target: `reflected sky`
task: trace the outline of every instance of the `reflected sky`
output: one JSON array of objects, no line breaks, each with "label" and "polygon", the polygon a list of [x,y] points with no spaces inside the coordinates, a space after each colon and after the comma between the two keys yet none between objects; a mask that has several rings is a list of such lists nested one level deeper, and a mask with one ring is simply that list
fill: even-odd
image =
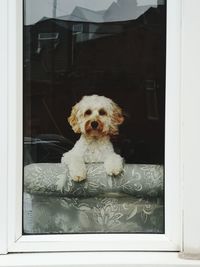
[{"label": "reflected sky", "polygon": [[[147,6],[145,7],[151,6],[155,7],[158,3],[161,4],[165,1],[163,0],[57,0],[56,13],[56,17],[63,17],[68,15],[72,13],[77,6],[89,9],[95,11],[107,10],[114,2],[116,8],[119,4],[124,6],[126,5],[134,8],[134,4],[137,4],[138,7]],[[24,0],[24,21],[26,25],[35,23],[44,17],[53,17],[53,6],[54,0]],[[130,15],[128,15],[128,19],[130,19]],[[123,17],[122,20],[127,18]],[[130,14],[130,8],[126,8],[129,9]],[[133,12],[134,15],[134,9]],[[123,12],[126,13],[128,12]]]}]

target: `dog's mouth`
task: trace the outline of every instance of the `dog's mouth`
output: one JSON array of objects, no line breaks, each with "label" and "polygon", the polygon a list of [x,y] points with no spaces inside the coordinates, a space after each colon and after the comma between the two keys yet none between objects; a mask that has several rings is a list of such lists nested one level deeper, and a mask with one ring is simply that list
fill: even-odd
[{"label": "dog's mouth", "polygon": [[85,132],[90,135],[95,136],[103,135],[104,133],[103,128],[104,130],[104,126],[103,124],[100,120],[96,120],[90,121],[90,120],[86,122],[85,127]]}]

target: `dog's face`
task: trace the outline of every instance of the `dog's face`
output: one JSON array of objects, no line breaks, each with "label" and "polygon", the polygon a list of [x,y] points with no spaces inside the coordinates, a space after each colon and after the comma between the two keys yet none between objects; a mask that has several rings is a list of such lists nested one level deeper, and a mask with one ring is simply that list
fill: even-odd
[{"label": "dog's face", "polygon": [[92,95],[90,96],[84,96],[79,103],[73,106],[71,114],[68,120],[73,129],[75,133],[81,133],[93,137],[99,137],[109,135],[118,135],[118,126],[124,121],[124,117],[123,117],[121,108],[110,99],[103,96]]}]

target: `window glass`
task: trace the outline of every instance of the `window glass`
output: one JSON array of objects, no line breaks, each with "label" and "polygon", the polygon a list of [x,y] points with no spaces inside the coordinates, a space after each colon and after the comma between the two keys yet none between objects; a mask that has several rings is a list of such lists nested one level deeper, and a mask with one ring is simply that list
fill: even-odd
[{"label": "window glass", "polygon": [[164,144],[165,122],[165,76],[166,54],[166,1],[161,0],[24,0],[23,68],[24,74],[23,88],[24,134],[24,169],[23,234],[87,233],[164,233]]}]

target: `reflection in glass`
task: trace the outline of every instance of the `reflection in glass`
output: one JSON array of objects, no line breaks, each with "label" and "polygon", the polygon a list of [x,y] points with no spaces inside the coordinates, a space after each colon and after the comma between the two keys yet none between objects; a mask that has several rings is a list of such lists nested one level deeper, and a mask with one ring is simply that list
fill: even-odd
[{"label": "reflection in glass", "polygon": [[[67,0],[53,1],[24,0],[24,9],[24,146],[24,234],[45,233],[115,232],[148,233],[164,233],[164,206],[163,202],[164,188],[164,155],[165,79],[166,31],[166,5],[164,0]],[[86,181],[78,184],[67,178],[65,192],[58,191],[57,182],[64,176],[68,175],[66,169],[60,163],[63,153],[70,150],[79,137],[72,130],[67,121],[73,105],[77,103],[83,96],[93,94],[104,95],[118,104],[123,110],[125,121],[120,128],[120,135],[111,140],[116,152],[123,156],[125,163],[124,173],[119,177],[107,177],[101,165],[88,166],[90,172]]]}]

